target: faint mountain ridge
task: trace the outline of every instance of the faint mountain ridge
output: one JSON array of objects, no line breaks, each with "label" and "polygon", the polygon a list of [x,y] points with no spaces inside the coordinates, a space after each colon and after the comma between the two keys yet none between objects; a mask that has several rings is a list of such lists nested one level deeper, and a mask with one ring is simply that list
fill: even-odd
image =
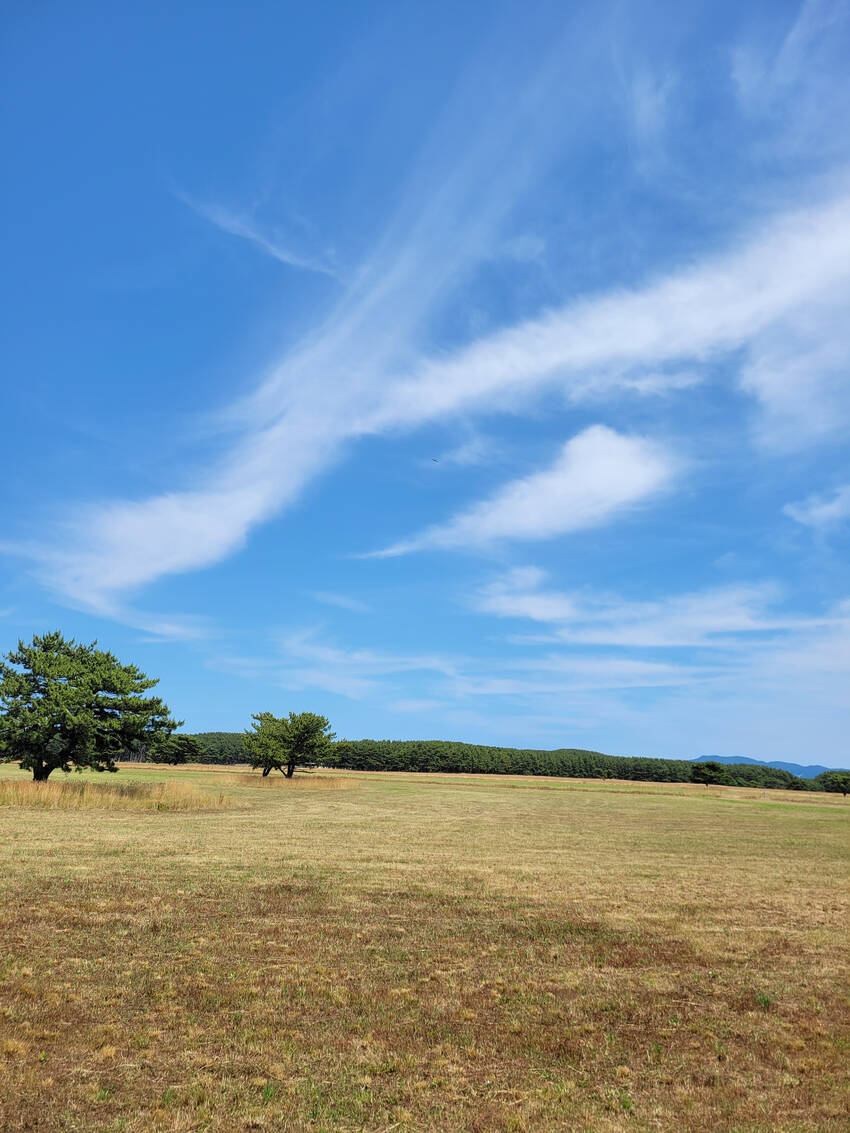
[{"label": "faint mountain ridge", "polygon": [[812,779],[824,772],[838,769],[821,765],[804,765],[783,761],[764,761],[746,757],[738,757],[710,755],[691,758],[691,762],[704,762],[711,761],[724,764],[752,764],[784,770],[802,778]]}]

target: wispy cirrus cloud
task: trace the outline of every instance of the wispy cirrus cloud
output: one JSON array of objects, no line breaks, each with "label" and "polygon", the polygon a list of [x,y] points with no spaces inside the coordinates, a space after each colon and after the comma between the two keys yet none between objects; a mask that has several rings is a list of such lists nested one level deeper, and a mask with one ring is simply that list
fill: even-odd
[{"label": "wispy cirrus cloud", "polygon": [[356,700],[364,698],[376,691],[382,683],[404,674],[417,673],[436,673],[448,676],[455,674],[457,663],[454,659],[436,654],[404,654],[360,648],[346,649],[328,643],[321,638],[317,628],[310,628],[281,635],[276,642],[276,651],[280,659],[277,678],[284,687],[296,689],[315,688]]},{"label": "wispy cirrus cloud", "polygon": [[[781,126],[763,149],[797,157],[830,152],[848,152],[846,132],[835,130],[834,123],[845,118],[850,105],[850,83],[847,76],[845,52],[846,35],[850,27],[850,14],[842,0],[803,0],[780,42],[758,34],[734,47],[731,53],[730,71],[734,89],[744,112],[752,118],[777,121]],[[830,106],[830,113],[824,115],[824,106]]]},{"label": "wispy cirrus cloud", "polygon": [[775,610],[782,593],[775,583],[739,584],[668,596],[654,601],[630,601],[614,595],[590,591],[564,592],[547,586],[547,575],[535,567],[517,568],[483,586],[472,598],[473,607],[489,614],[547,624],[549,631],[544,640],[591,646],[653,649],[691,647],[730,649],[741,639],[766,639],[830,626],[833,616],[805,617],[783,614]]},{"label": "wispy cirrus cloud", "polygon": [[371,557],[392,557],[423,550],[469,548],[480,549],[502,540],[541,540],[599,525],[627,508],[639,504],[668,487],[680,464],[666,449],[643,438],[622,435],[597,424],[565,442],[556,461],[547,468],[504,486],[493,496],[469,508],[448,521],[375,553]]},{"label": "wispy cirrus cloud", "polygon": [[620,657],[601,657],[575,653],[567,655],[549,653],[533,658],[525,657],[502,661],[499,665],[471,665],[452,682],[452,693],[459,700],[475,697],[509,697],[524,700],[529,704],[560,696],[564,697],[593,690],[614,690],[678,688],[709,679],[715,674],[704,666]]},{"label": "wispy cirrus cloud", "polygon": [[[643,689],[667,690],[667,695],[689,695],[699,688],[702,695],[740,707],[742,687],[758,688],[761,695],[798,699],[812,681],[840,681],[850,669],[850,606],[836,607],[821,618],[784,618],[773,613],[777,589],[768,584],[708,591],[645,603],[630,603],[612,596],[585,596],[570,607],[579,626],[591,627],[559,635],[567,605],[536,610],[511,604],[508,616],[558,615],[549,637],[516,639],[525,650],[496,656],[465,653],[406,653],[392,650],[342,646],[325,638],[318,626],[278,635],[269,654],[261,658],[220,659],[216,666],[253,681],[262,673],[286,690],[321,690],[352,700],[388,704],[393,712],[426,713],[434,707],[455,711],[482,698],[509,710],[532,709],[536,711],[589,710],[588,694]],[[486,613],[504,613],[503,601],[493,588],[476,607]],[[515,582],[532,583],[532,569],[514,572]],[[596,701],[593,712],[608,712],[616,701]],[[699,648],[699,660],[679,655],[682,648]],[[544,642],[543,651],[528,648]]]},{"label": "wispy cirrus cloud", "polygon": [[[840,727],[842,696],[850,669],[850,602],[839,603],[819,617],[801,618],[781,613],[781,589],[768,582],[714,588],[638,602],[584,590],[571,595],[552,585],[544,572],[530,567],[507,572],[479,590],[471,603],[484,614],[544,622],[547,634],[514,638],[515,647],[505,652],[410,653],[391,649],[344,645],[324,637],[320,626],[275,635],[268,653],[258,658],[220,658],[217,666],[253,682],[262,677],[278,688],[328,693],[370,706],[370,711],[406,715],[431,734],[490,736],[498,744],[513,735],[519,745],[561,746],[578,742],[623,753],[692,755],[724,749],[744,753],[760,734],[769,733],[775,752],[790,756],[806,736],[813,709]],[[612,728],[621,738],[612,746]]]},{"label": "wispy cirrus cloud", "polygon": [[[243,548],[252,531],[298,499],[304,488],[366,437],[396,434],[436,422],[472,421],[479,414],[525,412],[553,391],[568,405],[601,404],[673,391],[684,394],[725,364],[766,445],[805,445],[840,434],[850,420],[850,387],[843,362],[849,345],[841,312],[850,292],[850,201],[845,174],[786,196],[807,206],[766,209],[758,224],[744,218],[724,249],[708,240],[701,255],[685,252],[679,265],[647,270],[641,282],[545,298],[531,318],[504,317],[496,332],[446,340],[433,333],[434,318],[461,295],[472,273],[512,242],[529,253],[527,218],[512,226],[518,208],[584,127],[581,115],[552,114],[553,106],[582,106],[610,56],[609,23],[582,22],[581,54],[574,52],[575,28],[554,39],[548,57],[536,50],[494,87],[491,74],[513,65],[514,51],[497,61],[485,55],[453,92],[399,193],[394,211],[304,339],[273,362],[252,392],[219,414],[228,430],[218,458],[148,498],[108,501],[78,510],[43,543],[26,548],[40,580],[63,600],[104,610],[123,608],[127,594],[166,576],[208,567]],[[790,89],[802,72],[800,62],[829,46],[829,27],[820,16],[836,5],[808,5],[780,60],[741,61],[738,70],[741,104],[756,107],[761,66],[773,69],[772,89]],[[250,214],[186,199],[218,227],[290,265],[334,276],[333,260],[258,226]],[[664,133],[672,79],[641,66],[625,115],[647,135]]]},{"label": "wispy cirrus cloud", "polygon": [[326,640],[317,626],[277,636],[270,655],[260,658],[219,658],[214,666],[252,680],[262,673],[287,690],[317,689],[357,701],[381,700],[398,712],[427,712],[429,708],[458,706],[472,699],[505,696],[528,700],[581,690],[679,687],[711,674],[709,669],[684,663],[621,657],[601,657],[582,652],[550,651],[536,655],[492,657],[455,653],[411,654],[397,651],[344,647]]},{"label": "wispy cirrus cloud", "polygon": [[453,466],[466,468],[486,463],[492,459],[496,453],[496,447],[493,441],[479,434],[474,434],[452,448],[439,452],[439,456],[422,461],[425,465],[431,461],[449,466]]},{"label": "wispy cirrus cloud", "polygon": [[667,167],[666,138],[676,84],[674,76],[669,73],[660,75],[640,67],[626,84],[625,102],[631,117],[633,142],[637,167],[644,176],[657,175]]},{"label": "wispy cirrus cloud", "polygon": [[[836,298],[850,289],[850,196],[841,196],[818,207],[776,217],[742,249],[711,258],[640,289],[599,295],[492,335],[444,356],[401,365],[397,323],[386,317],[411,268],[406,247],[370,280],[364,278],[317,335],[280,363],[274,376],[241,411],[245,432],[226,458],[194,488],[169,492],[146,500],[93,506],[65,528],[57,545],[30,548],[42,580],[55,591],[79,602],[102,602],[168,574],[198,569],[219,561],[243,545],[252,528],[281,511],[356,438],[412,428],[460,412],[518,408],[554,385],[575,401],[604,399],[654,376],[653,393],[664,378],[658,366],[675,362],[694,370],[713,357],[752,351],[753,362],[742,370],[742,389],[755,393],[766,414],[793,420],[796,443],[842,428],[850,413],[850,384],[830,360],[840,357],[844,331],[832,319],[800,332],[799,351],[811,350],[812,367],[797,372],[798,381],[777,384],[759,362],[771,341],[781,341],[787,326],[808,310],[836,310]],[[816,361],[826,354],[833,398],[827,420],[814,393],[825,378]],[[681,385],[681,369],[676,365],[671,378]]]},{"label": "wispy cirrus cloud", "polygon": [[267,231],[251,217],[222,205],[209,202],[202,202],[180,191],[177,197],[198,215],[225,233],[247,241],[264,254],[288,266],[322,274],[339,280],[341,274],[330,255],[320,256],[297,250],[292,241],[287,241],[280,233]]},{"label": "wispy cirrus cloud", "polygon": [[850,484],[839,486],[831,495],[814,494],[801,501],[789,503],[783,509],[784,513],[802,525],[817,528],[825,528],[850,518]]},{"label": "wispy cirrus cloud", "polygon": [[[838,294],[846,294],[850,283],[850,195],[843,195],[821,206],[776,217],[739,250],[707,259],[642,288],[594,296],[486,337],[446,357],[424,361],[413,375],[391,385],[365,427],[384,428],[425,420],[483,404],[517,405],[546,386],[557,385],[574,401],[607,396],[645,378],[647,370],[675,362],[696,364],[753,346],[761,350],[768,335],[778,333],[789,317],[800,315],[801,349],[825,348],[819,333],[827,328],[820,325],[805,335],[805,311],[834,310]],[[808,404],[812,383],[821,380],[815,365],[795,398],[798,437],[806,439],[810,424],[821,433],[821,412]],[[782,400],[784,391],[765,381],[757,390],[768,412]],[[850,411],[846,382],[842,392],[842,414]]]},{"label": "wispy cirrus cloud", "polygon": [[341,593],[329,591],[313,591],[309,594],[314,600],[322,604],[346,610],[351,612],[363,614],[372,613],[372,608],[366,602]]}]

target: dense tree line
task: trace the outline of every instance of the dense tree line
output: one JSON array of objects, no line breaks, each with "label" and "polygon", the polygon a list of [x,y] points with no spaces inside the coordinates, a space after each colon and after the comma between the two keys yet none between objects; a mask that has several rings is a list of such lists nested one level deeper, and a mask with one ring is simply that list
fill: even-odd
[{"label": "dense tree line", "polygon": [[245,733],[221,732],[204,732],[191,735],[201,753],[196,757],[190,757],[189,762],[196,762],[214,764],[246,764],[250,761],[244,745]]},{"label": "dense tree line", "polygon": [[550,751],[505,748],[444,741],[415,741],[365,740],[341,740],[335,744],[330,762],[333,766],[356,770],[494,773],[585,777],[593,774],[595,768],[604,768],[609,757],[597,752],[569,749]]},{"label": "dense tree line", "polygon": [[142,745],[125,751],[121,757],[122,761],[143,763],[152,762],[179,764],[186,763],[237,765],[249,764],[250,760],[244,746],[244,733],[213,732],[195,734],[181,733],[170,736],[168,740],[155,745]]},{"label": "dense tree line", "polygon": [[[325,765],[354,770],[510,774],[664,782],[694,782],[694,767],[706,766],[691,761],[645,757],[621,757],[588,750],[570,748],[554,750],[519,749],[441,741],[343,740],[333,743],[331,754],[323,761]],[[802,779],[786,771],[754,764],[723,764],[711,781],[732,786],[775,789],[819,790],[834,789],[823,775],[814,780]],[[188,756],[191,763],[244,764],[251,762],[245,747],[245,733],[209,732],[192,735],[201,754]]]},{"label": "dense tree line", "polygon": [[[443,741],[408,741],[342,740],[335,744],[329,763],[340,768],[359,770],[490,773],[589,778],[613,778],[627,780],[663,782],[691,782],[694,765],[691,761],[643,757],[621,757],[580,749],[537,750],[494,747]],[[722,781],[730,785],[783,789],[817,789],[813,783],[782,770],[750,764],[723,765]]]}]

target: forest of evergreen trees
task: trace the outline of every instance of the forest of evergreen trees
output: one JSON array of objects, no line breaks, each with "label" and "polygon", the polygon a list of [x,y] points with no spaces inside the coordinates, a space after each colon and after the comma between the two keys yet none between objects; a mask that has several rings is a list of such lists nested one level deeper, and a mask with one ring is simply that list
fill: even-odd
[{"label": "forest of evergreen trees", "polygon": [[[612,778],[638,781],[691,782],[693,763],[689,761],[644,757],[622,757],[578,749],[541,750],[504,748],[442,741],[404,741],[342,740],[334,745],[333,765],[357,770],[463,772],[591,778]],[[811,789],[809,783],[785,771],[751,764],[724,765],[724,782],[730,785],[792,789]]]},{"label": "forest of evergreen trees", "polygon": [[245,764],[249,762],[244,747],[244,734],[240,732],[203,732],[192,735],[203,755],[194,761],[210,764]]},{"label": "forest of evergreen trees", "polygon": [[[694,765],[691,761],[645,757],[622,757],[578,749],[539,750],[506,748],[445,741],[343,740],[334,744],[333,754],[326,765],[352,770],[511,774],[665,782],[691,782]],[[723,764],[721,781],[729,785],[760,788],[818,790],[817,782],[799,778],[786,771],[753,764]],[[193,735],[203,754],[199,761],[220,764],[247,763],[242,733],[210,732]]]}]

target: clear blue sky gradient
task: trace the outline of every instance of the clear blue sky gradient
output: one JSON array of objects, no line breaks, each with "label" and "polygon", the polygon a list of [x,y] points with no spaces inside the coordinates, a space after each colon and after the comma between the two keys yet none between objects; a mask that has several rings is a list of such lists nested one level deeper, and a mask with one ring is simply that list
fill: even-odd
[{"label": "clear blue sky gradient", "polygon": [[850,728],[850,319],[850,6],[828,0],[714,3],[116,4],[7,3],[1,21],[5,132],[2,441],[5,458],[0,535],[0,649],[51,627],[101,644],[160,678],[160,690],[189,730],[243,730],[254,711],[318,710],[346,737],[443,738],[534,747],[583,746],[620,754],[743,755],[847,766]]}]

